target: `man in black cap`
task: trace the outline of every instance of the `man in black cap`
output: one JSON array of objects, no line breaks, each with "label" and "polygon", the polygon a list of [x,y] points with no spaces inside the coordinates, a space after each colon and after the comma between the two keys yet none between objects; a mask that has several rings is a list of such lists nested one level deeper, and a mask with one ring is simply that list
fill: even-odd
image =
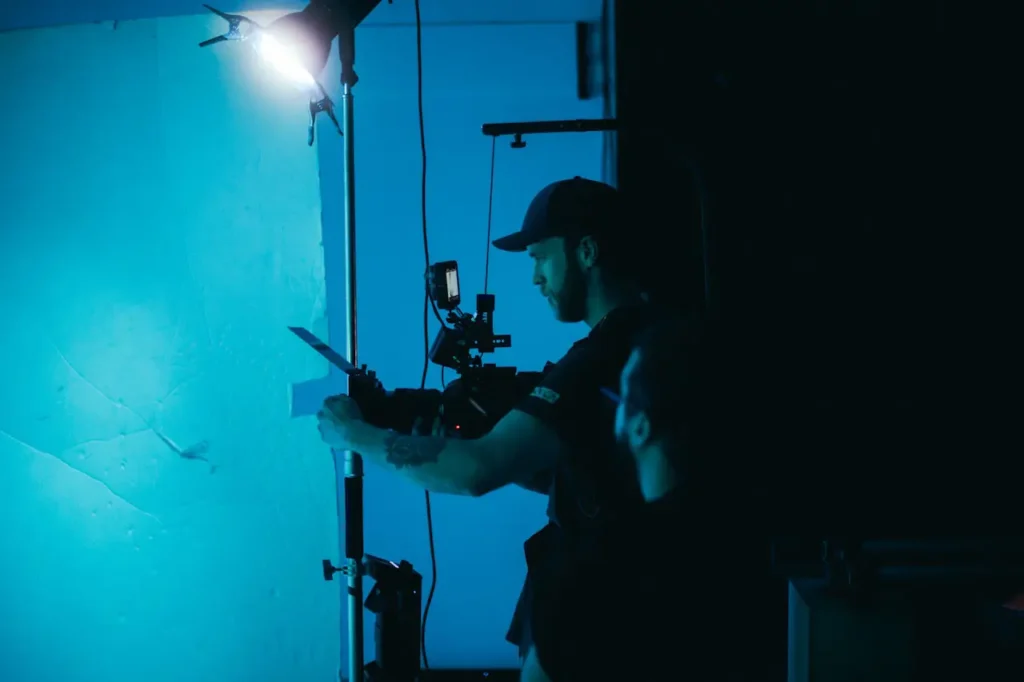
[{"label": "man in black cap", "polygon": [[533,587],[552,574],[563,561],[599,536],[598,530],[642,501],[631,464],[615,445],[613,433],[615,405],[601,390],[615,388],[632,346],[632,338],[657,316],[631,276],[621,199],[614,187],[578,177],[547,185],[531,202],[520,232],[495,240],[494,246],[505,251],[527,252],[534,262],[533,282],[562,322],[585,322],[592,331],[547,371],[541,383],[487,435],[475,441],[431,436],[402,436],[364,423],[354,402],[344,396],[328,398],[318,416],[322,439],[334,448],[355,450],[368,460],[395,471],[430,491],[478,496],[512,483],[549,493],[549,524],[526,542],[528,576],[507,638],[525,655],[531,643],[529,614]]}]

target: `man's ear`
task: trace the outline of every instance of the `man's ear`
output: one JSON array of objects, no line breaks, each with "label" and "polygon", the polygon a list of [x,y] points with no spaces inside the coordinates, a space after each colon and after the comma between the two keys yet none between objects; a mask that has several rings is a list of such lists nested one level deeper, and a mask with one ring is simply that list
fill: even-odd
[{"label": "man's ear", "polygon": [[637,446],[642,446],[647,444],[650,439],[651,433],[651,426],[649,418],[645,412],[638,412],[631,421],[630,428],[630,440]]},{"label": "man's ear", "polygon": [[576,251],[578,264],[582,270],[586,271],[595,266],[597,262],[599,254],[599,249],[595,240],[590,236],[584,236],[579,241]]}]

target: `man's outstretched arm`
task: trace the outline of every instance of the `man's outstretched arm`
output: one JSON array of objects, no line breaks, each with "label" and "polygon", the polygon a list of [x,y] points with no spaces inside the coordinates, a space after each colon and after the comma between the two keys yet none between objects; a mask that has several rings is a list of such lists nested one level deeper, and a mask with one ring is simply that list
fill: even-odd
[{"label": "man's outstretched arm", "polygon": [[405,436],[359,421],[346,425],[346,446],[377,465],[391,470],[432,492],[474,496],[479,496],[509,484],[529,479],[554,466],[561,448],[560,439],[554,431],[537,418],[515,409],[502,419],[489,434],[479,439],[471,440],[452,439],[439,436]]}]

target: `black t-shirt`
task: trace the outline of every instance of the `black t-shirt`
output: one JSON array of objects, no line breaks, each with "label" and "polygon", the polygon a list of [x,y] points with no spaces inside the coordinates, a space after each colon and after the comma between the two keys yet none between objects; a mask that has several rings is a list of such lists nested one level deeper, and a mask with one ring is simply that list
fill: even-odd
[{"label": "black t-shirt", "polygon": [[[637,511],[628,522],[618,523],[605,531],[601,547],[567,560],[542,584],[536,585],[531,613],[531,635],[538,659],[553,682],[599,679],[627,679],[639,682],[669,679],[686,670],[686,680],[763,680],[768,663],[755,652],[757,640],[771,639],[761,604],[770,580],[764,543],[734,535],[715,535],[697,505],[676,492]],[[738,660],[736,652],[748,648],[752,660]]]},{"label": "black t-shirt", "polygon": [[614,432],[615,402],[602,392],[602,388],[618,393],[620,376],[639,333],[664,316],[662,309],[648,304],[638,304],[614,309],[583,339],[574,344],[562,359],[550,368],[538,386],[515,408],[539,419],[556,431],[563,443],[565,455],[556,467],[549,492],[548,517],[570,537],[575,537],[602,526],[622,510],[637,506],[641,501],[633,463],[615,442]]},{"label": "black t-shirt", "polygon": [[618,393],[620,375],[632,351],[637,334],[667,315],[663,310],[648,304],[638,304],[614,309],[583,339],[573,345],[563,358],[549,369],[540,383],[516,408],[539,419],[556,431],[562,441],[564,454],[553,473],[549,491],[548,515],[551,523],[527,541],[525,548],[529,573],[507,636],[524,653],[532,638],[529,631],[533,586],[542,582],[571,556],[578,554],[599,535],[600,529],[643,503],[632,459],[616,445],[614,431],[615,403],[601,389],[608,389]]}]

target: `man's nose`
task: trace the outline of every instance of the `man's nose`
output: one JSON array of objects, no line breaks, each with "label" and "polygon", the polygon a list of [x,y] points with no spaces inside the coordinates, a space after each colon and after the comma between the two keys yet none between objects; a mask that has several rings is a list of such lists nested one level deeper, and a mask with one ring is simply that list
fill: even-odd
[{"label": "man's nose", "polygon": [[533,273],[532,279],[532,283],[537,286],[542,286],[545,282],[543,277],[539,271],[535,269]]}]

